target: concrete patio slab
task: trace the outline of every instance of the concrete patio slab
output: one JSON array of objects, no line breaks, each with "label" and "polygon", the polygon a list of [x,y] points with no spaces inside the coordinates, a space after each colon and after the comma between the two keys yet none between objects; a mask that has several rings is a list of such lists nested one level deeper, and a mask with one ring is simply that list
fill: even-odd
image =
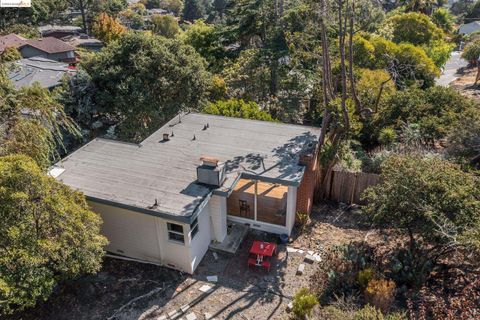
[{"label": "concrete patio slab", "polygon": [[249,227],[243,224],[228,222],[227,235],[222,243],[216,242],[212,242],[209,247],[211,250],[218,251],[231,254],[235,254],[249,231]]}]

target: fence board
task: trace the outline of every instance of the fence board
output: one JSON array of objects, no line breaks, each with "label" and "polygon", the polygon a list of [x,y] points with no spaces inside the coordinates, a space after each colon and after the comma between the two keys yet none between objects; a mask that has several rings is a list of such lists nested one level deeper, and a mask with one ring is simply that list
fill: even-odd
[{"label": "fence board", "polygon": [[350,204],[354,203],[357,204],[365,204],[360,199],[363,191],[370,186],[377,184],[380,180],[380,176],[376,174],[357,172],[359,173],[354,173],[350,172],[333,170],[329,178],[328,176],[327,190],[326,194],[329,199],[335,201]]}]

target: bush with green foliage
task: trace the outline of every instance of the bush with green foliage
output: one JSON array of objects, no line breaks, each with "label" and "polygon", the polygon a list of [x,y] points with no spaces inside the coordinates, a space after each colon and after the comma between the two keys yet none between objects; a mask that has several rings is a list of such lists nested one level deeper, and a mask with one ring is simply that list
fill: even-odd
[{"label": "bush with green foliage", "polygon": [[397,135],[395,129],[388,127],[380,130],[379,137],[379,141],[382,145],[386,146],[390,146],[391,145],[397,141]]},{"label": "bush with green foliage", "polygon": [[58,282],[62,280],[75,278],[86,273],[95,273],[100,269],[103,253],[103,246],[107,244],[106,238],[100,235],[101,218],[90,210],[83,194],[73,190],[45,174],[31,159],[23,155],[0,156],[0,234],[0,307],[0,316],[33,306],[39,301],[47,299]]},{"label": "bush with green foliage", "polygon": [[8,47],[1,53],[0,54],[0,63],[4,63],[11,62],[21,59],[22,57],[19,51],[14,47]]},{"label": "bush with green foliage", "polygon": [[431,20],[440,28],[444,31],[448,33],[452,31],[453,29],[454,19],[452,15],[448,9],[442,7],[437,9],[433,12],[431,16]]},{"label": "bush with green foliage", "polygon": [[181,31],[178,23],[176,19],[173,15],[163,15],[155,14],[151,16],[150,27],[149,27],[152,32],[158,35],[163,36],[167,38],[175,38]]},{"label": "bush with green foliage", "polygon": [[[391,157],[382,165],[381,182],[365,191],[362,198],[368,203],[363,211],[368,218],[378,226],[397,229],[404,231],[409,240],[405,248],[415,264],[409,268],[412,273],[422,275],[429,264],[436,266],[439,258],[444,257],[456,249],[461,248],[473,251],[480,250],[480,182],[478,177],[473,174],[462,171],[458,165],[436,158],[424,158],[419,155],[396,155]],[[424,279],[424,277],[414,275],[411,279]]]},{"label": "bush with green foliage", "polygon": [[393,31],[393,36],[392,40],[397,43],[407,42],[416,45],[420,45],[427,44],[435,40],[441,40],[444,36],[443,31],[434,24],[427,15],[415,12],[409,12],[393,16],[386,21],[386,23],[391,24]]},{"label": "bush with green foliage", "polygon": [[319,303],[316,296],[310,292],[307,288],[301,288],[295,295],[293,301],[293,308],[292,310],[295,316],[299,319],[304,319],[312,313],[312,309]]},{"label": "bush with green foliage", "polygon": [[383,314],[381,311],[374,307],[366,304],[363,308],[357,309],[357,307],[342,308],[333,306],[328,306],[322,309],[315,315],[316,319],[329,320],[406,320],[409,318],[403,313],[398,312],[389,314]]},{"label": "bush with green foliage", "polygon": [[400,131],[405,124],[417,124],[421,137],[425,144],[432,144],[436,140],[445,138],[456,125],[460,119],[469,114],[475,114],[478,110],[475,101],[465,97],[454,90],[450,88],[437,86],[422,90],[413,88],[397,92],[389,97],[378,116],[376,122],[376,128],[382,128],[391,127],[396,130]]},{"label": "bush with green foliage", "polygon": [[447,138],[447,146],[446,151],[449,158],[458,161],[459,163],[466,164],[476,167],[480,167],[480,117],[478,113],[476,116],[462,118],[450,132]]},{"label": "bush with green foliage", "polygon": [[472,64],[476,64],[477,60],[480,56],[480,40],[475,40],[473,41],[468,43],[464,48],[462,54],[462,58],[468,61]]},{"label": "bush with green foliage", "polygon": [[263,110],[259,107],[257,103],[251,101],[247,102],[241,99],[229,99],[207,104],[203,111],[205,113],[216,115],[220,115],[230,117],[242,118],[247,119],[253,119],[265,121],[275,121],[268,112]]},{"label": "bush with green foliage", "polygon": [[450,57],[451,53],[455,46],[453,43],[449,43],[445,41],[441,40],[436,40],[431,42],[427,45],[422,46],[428,57],[432,59],[436,66],[440,68],[444,66]]}]

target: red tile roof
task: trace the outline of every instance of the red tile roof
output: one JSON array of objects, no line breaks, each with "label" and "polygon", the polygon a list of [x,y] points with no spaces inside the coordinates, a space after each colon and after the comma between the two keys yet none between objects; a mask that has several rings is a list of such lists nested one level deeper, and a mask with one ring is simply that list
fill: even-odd
[{"label": "red tile roof", "polygon": [[22,46],[26,46],[28,45],[36,48],[42,51],[49,53],[57,53],[70,51],[74,51],[75,47],[72,46],[65,42],[53,37],[46,37],[35,40],[27,39]]},{"label": "red tile roof", "polygon": [[27,39],[13,33],[3,36],[0,37],[0,53],[4,51],[6,48],[10,47],[14,47],[16,48],[23,44]]}]

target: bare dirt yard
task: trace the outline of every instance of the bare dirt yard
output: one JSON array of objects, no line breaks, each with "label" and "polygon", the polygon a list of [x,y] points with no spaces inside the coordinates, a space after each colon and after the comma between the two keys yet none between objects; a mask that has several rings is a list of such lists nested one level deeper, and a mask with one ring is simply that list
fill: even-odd
[{"label": "bare dirt yard", "polygon": [[[255,239],[276,240],[272,235],[251,231],[241,246],[235,256],[218,254],[216,258],[211,250],[207,253],[194,275],[189,275],[158,266],[106,258],[102,269],[96,276],[86,276],[80,279],[61,284],[48,301],[41,303],[36,307],[16,316],[17,319],[92,319],[169,319],[168,315],[178,315],[177,319],[259,319],[288,319],[287,306],[299,288],[308,286],[310,278],[317,268],[319,262],[307,263],[303,261],[307,253],[320,254],[329,247],[348,243],[351,241],[366,240],[380,243],[385,240],[383,236],[360,222],[359,215],[349,208],[325,204],[315,208],[309,221],[300,234],[297,229],[292,242],[287,246],[279,245],[276,257],[272,261],[272,267],[269,273],[265,271],[247,267],[248,250]],[[301,275],[297,275],[297,269],[300,263],[305,263],[305,272]],[[218,276],[218,282],[207,282],[207,276]],[[211,286],[210,290],[203,292],[199,288],[208,289],[205,285]]]},{"label": "bare dirt yard", "polygon": [[474,85],[475,80],[477,72],[477,67],[471,67],[469,68],[461,68],[458,72],[461,76],[455,80],[451,82],[449,86],[457,91],[463,95],[480,101],[480,82],[476,85]]}]

